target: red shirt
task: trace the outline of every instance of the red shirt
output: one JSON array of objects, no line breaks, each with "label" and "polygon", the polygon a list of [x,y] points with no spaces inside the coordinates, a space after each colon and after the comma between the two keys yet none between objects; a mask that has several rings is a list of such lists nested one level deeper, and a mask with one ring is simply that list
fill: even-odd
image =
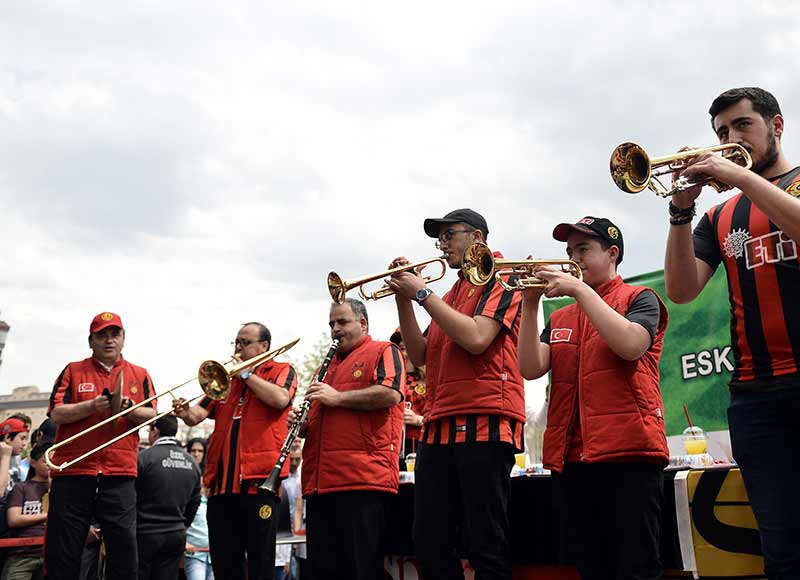
[{"label": "red shirt", "polygon": [[[525,418],[523,381],[519,373],[516,344],[518,335],[521,298],[520,292],[505,291],[493,278],[485,287],[474,286],[459,273],[458,280],[450,291],[443,296],[443,300],[454,309],[471,317],[484,316],[499,321],[501,328],[491,345],[481,355],[470,355],[442,331],[434,321],[429,328],[426,356],[427,386],[426,420],[421,440],[428,444],[452,444],[468,442],[504,442],[512,444],[518,450],[524,448],[522,432]],[[502,257],[500,253],[494,252],[495,257]]]},{"label": "red shirt", "polygon": [[[695,255],[715,270],[721,262],[726,269],[731,307],[730,334],[735,363],[730,387],[746,389],[770,389],[796,380],[800,369],[800,265],[798,259],[798,240],[791,240],[754,204],[741,192],[710,210],[703,216],[694,232]],[[790,195],[800,196],[800,167],[774,179],[773,183],[783,186]]]}]

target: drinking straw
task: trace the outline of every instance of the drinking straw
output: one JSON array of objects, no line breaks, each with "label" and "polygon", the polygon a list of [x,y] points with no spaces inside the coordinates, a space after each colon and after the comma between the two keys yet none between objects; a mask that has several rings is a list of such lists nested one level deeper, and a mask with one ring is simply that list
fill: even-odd
[{"label": "drinking straw", "polygon": [[683,409],[685,413],[689,427],[693,430],[693,425],[689,415],[687,407],[685,403],[683,405]]}]

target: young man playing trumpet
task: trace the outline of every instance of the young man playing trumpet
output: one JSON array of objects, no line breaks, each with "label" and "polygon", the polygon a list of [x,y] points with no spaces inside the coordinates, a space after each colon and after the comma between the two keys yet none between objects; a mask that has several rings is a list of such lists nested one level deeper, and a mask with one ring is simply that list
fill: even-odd
[{"label": "young man playing trumpet", "polygon": [[709,109],[712,127],[721,143],[739,143],[751,154],[753,165],[749,170],[719,156],[699,155],[681,175],[692,178],[708,177],[741,191],[704,213],[692,235],[691,225],[700,186],[674,195],[670,204],[670,225],[665,262],[665,279],[668,296],[676,303],[688,303],[697,297],[721,263],[727,275],[731,305],[731,342],[735,363],[730,385],[729,425],[733,455],[739,465],[760,532],[767,576],[771,579],[800,579],[800,505],[794,497],[800,485],[800,421],[800,266],[797,259],[800,230],[800,168],[792,166],[783,153],[781,143],[785,123],[776,98],[763,89],[752,87],[728,90],[716,98]]},{"label": "young man playing trumpet", "polygon": [[[395,292],[401,331],[409,359],[415,366],[426,366],[426,388],[425,421],[416,459],[414,541],[424,577],[444,580],[463,579],[463,569],[456,552],[458,524],[467,536],[468,558],[479,579],[511,579],[507,508],[510,487],[509,476],[515,453],[522,450],[525,418],[523,382],[517,365],[516,340],[519,323],[519,293],[504,290],[493,278],[485,287],[475,286],[460,273],[465,249],[475,241],[485,242],[489,231],[484,217],[470,209],[462,209],[423,222],[426,235],[437,239],[436,246],[444,252],[449,267],[460,272],[454,287],[441,298],[428,288],[417,273],[406,271],[393,275],[387,284]],[[425,335],[416,321],[412,300],[417,302],[433,319]],[[389,268],[410,264],[405,257],[395,259]]]},{"label": "young man playing trumpet", "polygon": [[[588,216],[574,224],[562,223],[553,230],[554,239],[567,242],[567,256],[581,266],[583,281],[567,273],[536,268],[535,276],[546,281],[546,287],[524,290],[519,345],[519,367],[525,379],[536,379],[551,370],[550,398],[543,450],[545,467],[560,475],[571,543],[580,573],[583,580],[661,579],[659,553],[663,468],[669,460],[659,383],[659,362],[667,320],[667,310],[652,290],[626,285],[616,273],[624,250],[621,231],[607,219]],[[537,319],[541,296],[574,298],[577,302],[555,311],[540,337]]]}]

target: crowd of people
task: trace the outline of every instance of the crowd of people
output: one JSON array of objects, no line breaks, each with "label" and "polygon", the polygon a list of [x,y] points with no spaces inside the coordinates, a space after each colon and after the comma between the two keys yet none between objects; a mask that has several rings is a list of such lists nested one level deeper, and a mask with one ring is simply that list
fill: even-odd
[{"label": "crowd of people", "polygon": [[[564,496],[571,553],[583,579],[657,579],[663,574],[659,553],[664,468],[669,459],[658,370],[669,314],[655,290],[626,284],[616,272],[625,250],[621,228],[608,217],[591,216],[555,225],[552,237],[566,245],[566,255],[580,266],[582,277],[540,266],[531,273],[541,284],[516,290],[494,280],[478,286],[463,271],[465,251],[476,243],[488,243],[489,227],[483,216],[470,208],[423,221],[423,228],[459,278],[441,297],[414,269],[396,269],[386,281],[395,298],[399,327],[387,341],[372,339],[365,304],[352,298],[331,304],[328,323],[336,349],[323,379],[311,381],[304,398],[312,403],[304,424],[292,403],[299,385],[295,368],[274,358],[238,368],[225,399],[207,396],[193,406],[178,398],[167,412],[156,416],[153,381],[146,370],[122,358],[126,331],[118,314],[104,312],[92,319],[89,336],[90,358],[68,364],[56,380],[50,400],[49,421],[37,430],[25,466],[19,459],[31,425],[15,415],[0,423],[0,488],[6,490],[4,521],[16,537],[45,535],[45,550],[23,546],[8,553],[2,578],[30,578],[46,570],[47,578],[75,579],[86,573],[86,553],[101,537],[106,578],[175,578],[204,579],[383,579],[388,510],[399,485],[403,455],[415,454],[413,539],[423,578],[443,580],[464,578],[460,558],[468,559],[478,580],[511,578],[508,506],[513,456],[524,449],[524,380],[551,374],[543,461]],[[738,461],[761,535],[766,575],[772,579],[800,578],[800,519],[793,495],[800,485],[800,467],[791,459],[797,451],[800,396],[800,320],[795,293],[800,286],[797,245],[800,235],[800,168],[793,168],[782,152],[783,117],[775,97],[760,88],[725,91],[711,104],[711,125],[721,143],[740,143],[753,158],[749,169],[717,155],[698,154],[681,169],[682,178],[709,178],[740,191],[704,214],[692,233],[698,185],[675,194],[670,201],[665,276],[668,297],[678,303],[694,300],[721,263],[727,275],[731,305],[731,338],[735,361],[728,415],[734,456]],[[236,363],[246,363],[270,351],[273,337],[265,324],[250,321],[241,326],[234,342]],[[48,470],[48,447],[82,431],[86,436],[54,450],[51,464],[60,465],[132,426],[151,424],[147,448],[140,451],[137,430],[66,469]],[[290,425],[300,427],[277,495],[260,488],[283,452]],[[275,543],[281,506],[287,506],[291,530],[307,539],[293,550]],[[176,438],[179,418],[189,427],[213,418],[211,440],[191,439],[184,448]],[[575,302],[554,312],[543,329],[538,322],[541,297],[571,297]],[[88,432],[116,406],[128,410],[122,419]],[[425,329],[416,318],[419,307],[432,319]],[[412,265],[406,257],[397,257],[388,269]]]}]

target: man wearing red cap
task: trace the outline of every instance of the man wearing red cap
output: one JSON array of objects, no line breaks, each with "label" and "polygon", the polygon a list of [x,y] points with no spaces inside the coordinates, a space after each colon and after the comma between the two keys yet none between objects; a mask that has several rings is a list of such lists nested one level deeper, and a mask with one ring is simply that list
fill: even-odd
[{"label": "man wearing red cap", "polygon": [[[516,339],[519,326],[520,294],[505,290],[492,279],[484,288],[471,284],[460,271],[465,249],[474,242],[486,242],[488,227],[483,216],[471,209],[458,209],[440,218],[425,219],[424,232],[437,240],[436,247],[443,251],[449,267],[459,272],[458,281],[442,298],[426,287],[421,277],[408,271],[394,276],[388,283],[395,292],[402,337],[410,360],[416,365],[426,367],[425,422],[418,447],[415,470],[414,541],[424,577],[442,580],[463,579],[463,568],[456,554],[458,527],[467,536],[468,558],[479,579],[511,579],[507,507],[514,453],[523,450],[522,434],[525,421],[524,391],[517,360]],[[412,301],[416,301],[433,319],[424,335],[416,319]],[[395,258],[390,267],[409,264],[407,258]]]},{"label": "man wearing red cap", "polygon": [[21,474],[19,458],[21,450],[27,445],[29,428],[21,419],[11,416],[0,424],[0,533],[5,533],[7,529],[6,515],[7,495],[13,489],[14,485],[24,479]]},{"label": "man wearing red cap", "polygon": [[[136,516],[136,499],[134,483],[137,472],[138,433],[134,433],[62,471],[50,470],[53,478],[46,536],[45,563],[48,578],[71,580],[78,577],[82,549],[93,517],[99,524],[107,547],[106,578],[135,580],[137,571]],[[56,380],[50,397],[49,416],[57,424],[56,443],[83,431],[110,416],[112,412],[112,400],[122,400],[123,406],[143,401],[154,394],[152,380],[144,368],[131,364],[122,357],[125,333],[120,316],[104,311],[92,320],[88,342],[93,354],[83,361],[69,363]],[[148,403],[105,427],[83,436],[53,454],[53,463],[59,465],[82,454],[155,415],[154,406]]]},{"label": "man wearing red cap", "polygon": [[[547,282],[546,288],[524,290],[519,341],[519,363],[523,378],[535,379],[552,370],[548,413],[543,452],[544,466],[554,472],[563,490],[571,545],[582,579],[660,579],[659,540],[663,486],[663,468],[669,460],[659,382],[659,363],[667,320],[667,309],[651,289],[626,285],[616,273],[624,250],[621,230],[607,219],[588,216],[573,224],[558,224],[553,233],[554,239],[567,242],[567,255],[582,268],[583,280],[566,273],[537,267],[535,275]],[[537,320],[541,295],[549,297],[571,296],[576,302],[554,312],[540,337]]]}]

